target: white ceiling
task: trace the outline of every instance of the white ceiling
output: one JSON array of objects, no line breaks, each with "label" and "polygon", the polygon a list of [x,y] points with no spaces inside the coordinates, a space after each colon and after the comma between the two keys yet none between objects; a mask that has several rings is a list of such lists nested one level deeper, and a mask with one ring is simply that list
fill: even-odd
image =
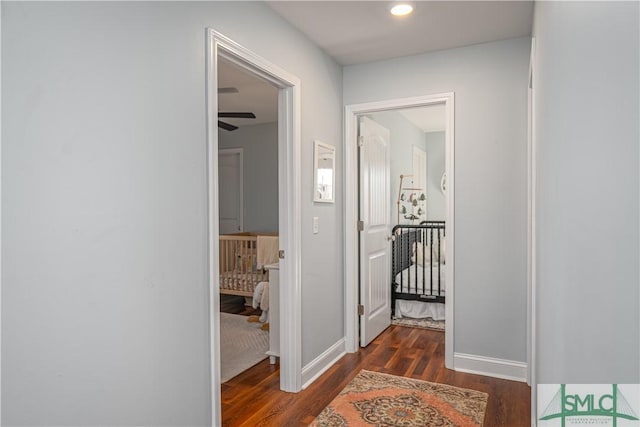
[{"label": "white ceiling", "polygon": [[446,112],[444,104],[437,104],[429,106],[406,109],[404,109],[397,111],[413,124],[424,132],[436,132],[445,130]]},{"label": "white ceiling", "polygon": [[[268,5],[343,65],[348,65],[511,38],[530,35],[532,22],[533,6],[532,1],[414,1],[415,12],[406,18],[395,18],[388,12],[391,1],[267,1]],[[269,84],[245,72],[222,58],[219,63],[219,87],[236,87],[240,92],[219,95],[219,111],[224,112],[255,112],[257,119],[240,119],[226,118],[222,120],[237,126],[253,125],[277,121],[277,90]],[[444,130],[444,109],[432,106],[433,111],[426,113],[416,110],[402,113],[411,121],[426,132]]]},{"label": "white ceiling", "polygon": [[273,86],[239,68],[227,60],[220,58],[218,72],[218,88],[233,87],[238,89],[238,93],[220,93],[218,97],[220,112],[252,112],[256,115],[256,119],[222,118],[222,121],[241,127],[242,126],[261,124],[277,121],[278,107],[278,90]]},{"label": "white ceiling", "polygon": [[505,39],[531,35],[533,2],[529,1],[414,1],[415,13],[400,19],[389,14],[390,1],[267,1],[268,5],[285,19],[300,30],[341,64],[348,65],[476,44]]}]

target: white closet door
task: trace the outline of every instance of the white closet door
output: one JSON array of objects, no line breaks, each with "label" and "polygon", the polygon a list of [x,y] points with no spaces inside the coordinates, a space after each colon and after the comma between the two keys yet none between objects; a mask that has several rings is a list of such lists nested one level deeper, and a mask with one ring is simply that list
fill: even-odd
[{"label": "white closet door", "polygon": [[427,178],[427,156],[426,152],[418,147],[414,146],[412,155],[413,159],[412,163],[413,187],[420,188],[422,192],[426,194]]},{"label": "white closet door", "polygon": [[242,149],[225,149],[219,151],[218,166],[219,164],[219,220],[220,234],[229,234],[243,231],[243,153]]}]

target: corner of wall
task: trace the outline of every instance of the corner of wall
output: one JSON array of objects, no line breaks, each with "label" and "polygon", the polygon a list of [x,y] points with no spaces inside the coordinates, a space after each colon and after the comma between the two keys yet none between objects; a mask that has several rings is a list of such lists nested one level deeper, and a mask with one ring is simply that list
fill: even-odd
[{"label": "corner of wall", "polygon": [[302,368],[302,389],[306,389],[310,385],[325,372],[346,354],[346,342],[344,336],[324,352],[308,364]]},{"label": "corner of wall", "polygon": [[475,374],[521,382],[527,382],[527,363],[488,357],[459,353],[454,353],[454,367],[455,371]]}]

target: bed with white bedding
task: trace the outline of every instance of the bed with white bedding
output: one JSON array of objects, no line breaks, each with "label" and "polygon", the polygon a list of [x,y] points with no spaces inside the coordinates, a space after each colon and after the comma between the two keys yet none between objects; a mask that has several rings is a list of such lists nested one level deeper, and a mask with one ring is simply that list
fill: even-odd
[{"label": "bed with white bedding", "polygon": [[[423,269],[421,265],[416,269],[415,265],[408,267],[396,275],[394,283],[394,291],[396,294],[394,309],[395,318],[400,318],[407,317],[416,319],[427,318],[431,318],[436,321],[444,320],[445,312],[443,302],[433,302],[435,296],[444,296],[446,288],[445,272],[444,265],[427,266]],[[406,299],[402,299],[402,295],[419,295],[419,300]],[[440,279],[440,291],[438,288],[438,276]],[[431,283],[433,283],[433,289],[431,289]]]},{"label": "bed with white bedding", "polygon": [[398,273],[395,278],[395,291],[401,293],[405,293],[429,295],[444,295],[446,287],[445,272],[445,266],[442,264],[432,266],[411,266]]},{"label": "bed with white bedding", "polygon": [[398,318],[402,317],[421,318],[431,317],[435,320],[444,320],[444,309],[446,282],[445,277],[445,222],[424,222],[419,225],[401,225],[394,227],[393,232],[395,239],[392,246],[392,304],[394,316]]}]

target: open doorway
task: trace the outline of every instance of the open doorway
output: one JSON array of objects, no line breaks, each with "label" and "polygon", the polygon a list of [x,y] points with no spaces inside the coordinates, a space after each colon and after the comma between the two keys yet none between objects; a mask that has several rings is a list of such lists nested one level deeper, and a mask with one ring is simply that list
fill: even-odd
[{"label": "open doorway", "polygon": [[218,175],[220,251],[219,256],[220,280],[220,347],[221,383],[231,381],[241,373],[268,358],[272,364],[276,364],[279,353],[274,335],[279,333],[278,320],[272,321],[275,316],[279,316],[278,301],[271,302],[271,298],[276,292],[272,270],[279,267],[278,202],[278,88],[223,58],[218,60]]},{"label": "open doorway", "polygon": [[348,351],[355,352],[359,346],[365,346],[391,324],[392,317],[425,320],[445,329],[445,361],[448,368],[453,366],[453,237],[454,233],[453,214],[453,94],[438,95],[348,106],[346,113],[346,141],[346,159],[347,167],[346,186],[346,224],[358,224],[346,229],[346,283],[352,283],[346,288],[347,299],[346,310]]},{"label": "open doorway", "polygon": [[[366,345],[383,330],[368,324],[385,311],[373,306],[367,312],[364,300],[372,304],[377,300],[372,295],[383,293],[375,291],[376,281],[380,276],[381,291],[389,287],[386,278],[391,277],[391,323],[401,326],[421,327],[445,332],[446,277],[446,242],[445,163],[446,113],[444,103],[426,106],[377,112],[359,117],[360,151],[360,217],[364,222],[360,237],[360,274],[361,280],[360,303],[365,309],[361,321],[361,347]],[[390,222],[376,224],[386,239],[379,240],[383,247],[372,246],[375,237],[373,208],[376,201],[370,191],[380,192],[368,182],[376,175],[374,161],[369,152],[374,144],[388,140],[389,154],[389,178],[385,184],[386,200],[378,200]],[[391,274],[372,275],[371,270],[386,251],[390,257],[384,261]],[[388,319],[380,325],[386,328]],[[384,303],[384,299],[378,298],[378,303]]]},{"label": "open doorway", "polygon": [[[221,283],[227,279],[237,280],[223,273],[240,269],[246,274],[254,274],[254,258],[253,247],[258,242],[246,243],[249,239],[235,239],[235,249],[224,256],[225,250],[220,231],[219,152],[221,141],[219,127],[235,127],[231,120],[254,120],[246,117],[219,117],[220,98],[218,80],[220,69],[225,61],[274,87],[277,93],[277,192],[269,196],[277,198],[278,250],[278,267],[269,271],[268,281],[272,285],[277,282],[278,295],[271,294],[269,314],[271,331],[275,322],[282,319],[277,328],[278,332],[269,334],[270,348],[274,343],[280,357],[280,387],[283,391],[298,392],[301,388],[301,315],[300,311],[301,257],[300,237],[301,233],[300,216],[300,110],[299,79],[214,30],[207,28],[206,92],[207,132],[208,217],[209,288],[211,369],[212,420],[214,425],[221,425],[220,316],[220,299]],[[246,196],[241,229],[246,229],[248,217]],[[279,302],[280,315],[273,313],[273,301]],[[243,170],[247,169],[246,153],[243,149]]]}]

